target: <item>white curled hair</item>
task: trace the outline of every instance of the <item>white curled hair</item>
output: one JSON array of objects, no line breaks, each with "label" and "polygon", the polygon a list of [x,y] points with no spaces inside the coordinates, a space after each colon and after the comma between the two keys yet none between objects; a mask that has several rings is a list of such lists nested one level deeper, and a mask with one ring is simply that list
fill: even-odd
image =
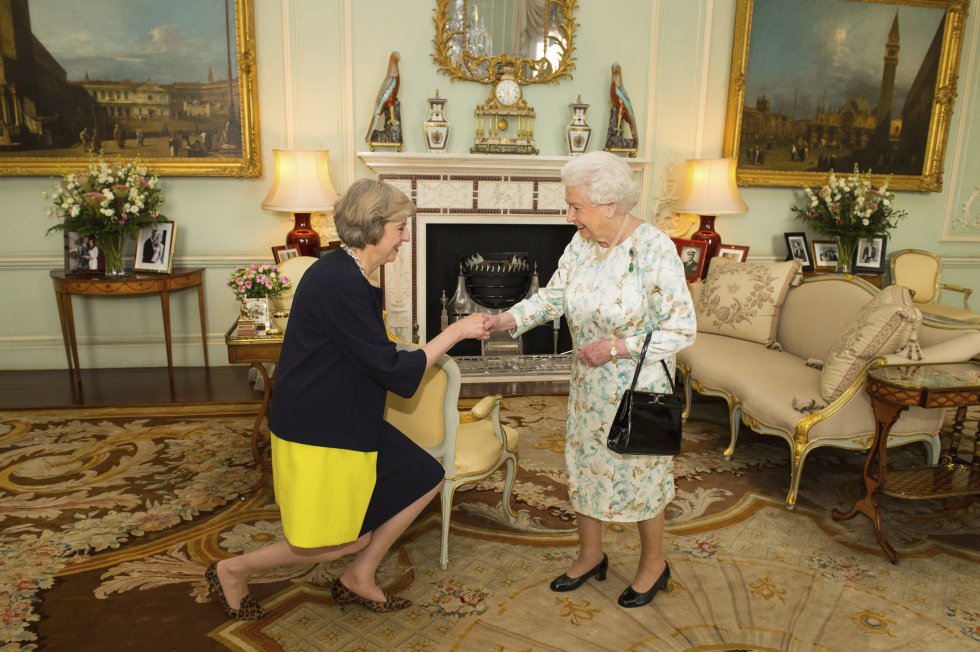
[{"label": "white curled hair", "polygon": [[561,181],[567,186],[583,188],[590,202],[595,205],[616,204],[618,213],[627,213],[636,205],[639,195],[639,186],[634,180],[629,165],[621,158],[609,152],[603,151],[596,151],[574,157],[561,169]]}]

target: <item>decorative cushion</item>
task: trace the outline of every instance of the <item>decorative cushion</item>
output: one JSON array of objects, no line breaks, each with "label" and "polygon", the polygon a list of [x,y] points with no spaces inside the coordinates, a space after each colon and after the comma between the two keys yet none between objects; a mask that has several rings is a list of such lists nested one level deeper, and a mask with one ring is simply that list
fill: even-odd
[{"label": "decorative cushion", "polygon": [[760,343],[770,346],[774,345],[780,309],[791,286],[799,283],[802,265],[796,260],[773,264],[756,264],[739,262],[717,256],[711,260],[708,274],[701,290],[699,300],[695,302],[698,331],[717,334]]},{"label": "decorative cushion", "polygon": [[921,313],[914,305],[908,289],[903,286],[893,285],[885,288],[862,308],[851,324],[838,339],[827,355],[821,375],[821,395],[828,401],[833,401],[850,386],[873,357],[897,352],[908,344],[910,339],[916,331],[921,320]]}]

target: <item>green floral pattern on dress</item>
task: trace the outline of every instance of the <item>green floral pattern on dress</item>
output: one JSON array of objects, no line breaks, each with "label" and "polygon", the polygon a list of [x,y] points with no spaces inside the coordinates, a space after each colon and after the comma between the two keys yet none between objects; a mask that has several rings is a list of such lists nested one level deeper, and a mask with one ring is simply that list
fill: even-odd
[{"label": "green floral pattern on dress", "polygon": [[605,521],[633,522],[657,517],[674,496],[672,457],[617,455],[605,447],[608,430],[624,390],[629,387],[646,333],[654,332],[637,386],[650,391],[670,391],[668,382],[658,361],[663,358],[673,370],[675,353],[693,343],[696,333],[695,313],[676,248],[665,232],[642,223],[630,237],[613,249],[603,261],[596,258],[593,242],[576,235],[566,248],[547,287],[510,309],[517,322],[516,335],[554,319],[558,314],[565,314],[576,350],[596,340],[625,338],[631,359],[623,359],[593,368],[574,361],[570,382],[565,453],[568,475],[569,499],[575,511]]}]

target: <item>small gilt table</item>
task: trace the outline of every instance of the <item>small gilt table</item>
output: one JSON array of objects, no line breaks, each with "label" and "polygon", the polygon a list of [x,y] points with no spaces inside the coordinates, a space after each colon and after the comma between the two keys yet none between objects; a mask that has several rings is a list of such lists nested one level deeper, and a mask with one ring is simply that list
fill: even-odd
[{"label": "small gilt table", "polygon": [[173,292],[196,288],[197,294],[205,367],[209,367],[203,286],[204,268],[177,269],[168,274],[137,273],[119,277],[81,276],[70,275],[61,270],[52,270],[49,275],[52,279],[69,370],[77,384],[81,383],[72,300],[72,295],[110,297],[127,297],[159,293],[161,300],[169,377],[171,385],[174,383],[169,294]]},{"label": "small gilt table", "polygon": [[[232,364],[247,364],[256,369],[263,379],[263,399],[252,429],[251,442],[251,449],[254,461],[259,464],[269,465],[269,461],[261,456],[258,445],[262,422],[267,417],[275,375],[275,368],[279,360],[284,336],[283,332],[273,334],[240,336],[237,334],[237,322],[226,332],[225,339],[228,352],[228,361]],[[266,369],[265,364],[273,364],[273,372],[271,377]]]},{"label": "small gilt table", "polygon": [[[868,453],[863,472],[866,493],[846,514],[835,510],[831,513],[835,520],[847,520],[861,512],[870,519],[880,546],[892,563],[897,563],[898,555],[885,538],[876,498],[878,491],[890,496],[912,500],[953,498],[980,495],[980,465],[977,458],[978,445],[975,439],[972,463],[957,459],[955,450],[962,432],[966,406],[980,405],[980,363],[968,362],[951,364],[889,365],[869,370],[865,388],[870,397],[876,423],[875,436]],[[952,449],[938,466],[899,470],[889,473],[887,469],[887,435],[901,413],[911,406],[930,408],[957,408]],[[875,475],[873,461],[877,455],[878,461]]]}]

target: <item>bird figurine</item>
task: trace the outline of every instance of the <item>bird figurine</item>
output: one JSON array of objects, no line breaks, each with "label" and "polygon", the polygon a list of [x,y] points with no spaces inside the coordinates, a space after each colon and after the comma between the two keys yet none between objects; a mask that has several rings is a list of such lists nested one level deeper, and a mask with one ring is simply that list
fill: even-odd
[{"label": "bird figurine", "polygon": [[610,100],[616,116],[615,125],[615,130],[621,140],[626,141],[621,124],[625,121],[630,127],[631,144],[634,148],[638,140],[635,115],[631,102],[622,81],[622,73],[621,66],[615,62],[612,66],[612,80],[610,88]]},{"label": "bird figurine", "polygon": [[378,90],[372,117],[366,138],[366,142],[372,142],[372,134],[383,126],[395,121],[395,105],[400,83],[398,63],[401,57],[397,51],[393,51],[389,58],[387,73]]}]

